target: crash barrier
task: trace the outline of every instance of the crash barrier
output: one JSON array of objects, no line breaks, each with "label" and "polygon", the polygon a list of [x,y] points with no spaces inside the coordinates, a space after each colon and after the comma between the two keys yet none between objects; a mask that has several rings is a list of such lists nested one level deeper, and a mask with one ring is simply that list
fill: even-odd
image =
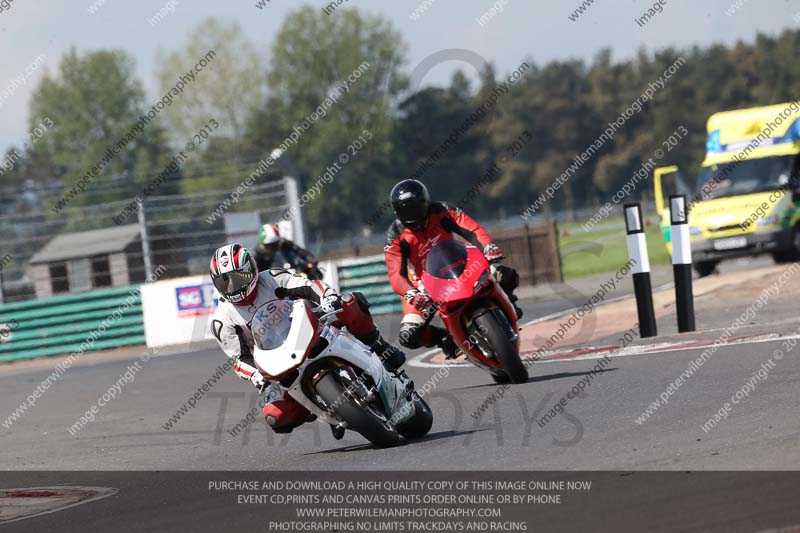
[{"label": "crash barrier", "polygon": [[4,362],[78,352],[113,348],[144,343],[145,339],[139,286],[130,286],[14,303],[0,306],[0,362]]},{"label": "crash barrier", "polygon": [[[219,295],[208,276],[191,276],[160,281],[141,286],[145,338],[148,347],[154,347],[184,344],[214,339],[209,322],[219,303]],[[389,287],[383,255],[332,262],[321,262],[319,266],[324,273],[324,282],[344,292],[360,291],[364,293],[370,301],[372,314],[398,313],[401,308],[399,298]]]},{"label": "crash barrier", "polygon": [[374,315],[402,312],[402,306],[400,298],[393,290],[389,283],[384,255],[380,254],[366,257],[342,260],[335,262],[335,268],[339,292],[362,292],[370,303],[370,312]]},{"label": "crash barrier", "polygon": [[670,195],[671,240],[672,244],[672,261],[675,286],[677,319],[679,332],[686,332],[695,331],[695,321],[693,301],[692,274],[692,261],[686,197],[685,195]]},{"label": "crash barrier", "polygon": [[636,298],[639,327],[641,338],[657,336],[657,332],[650,274],[650,267],[641,207],[637,202],[624,205],[624,213],[627,237],[627,245],[632,267],[635,298]]},{"label": "crash barrier", "polygon": [[143,285],[141,288],[145,335],[147,347],[154,347],[181,344],[213,339],[207,322],[218,306],[219,296],[208,275],[176,278]]}]

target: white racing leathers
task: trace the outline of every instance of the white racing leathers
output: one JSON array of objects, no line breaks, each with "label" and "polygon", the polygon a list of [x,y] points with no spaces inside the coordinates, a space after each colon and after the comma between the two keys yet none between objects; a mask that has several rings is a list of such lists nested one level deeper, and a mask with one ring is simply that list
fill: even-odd
[{"label": "white racing leathers", "polygon": [[[233,369],[240,378],[248,380],[257,372],[252,355],[254,341],[248,325],[252,320],[257,308],[267,302],[276,299],[275,290],[280,287],[287,289],[301,289],[296,293],[305,293],[301,295],[318,305],[325,296],[336,294],[334,290],[321,282],[296,275],[282,269],[271,269],[260,273],[255,298],[249,305],[235,305],[221,299],[218,307],[212,318],[210,325],[211,331],[222,349],[229,358],[234,359]],[[264,310],[271,307],[265,305]]]}]

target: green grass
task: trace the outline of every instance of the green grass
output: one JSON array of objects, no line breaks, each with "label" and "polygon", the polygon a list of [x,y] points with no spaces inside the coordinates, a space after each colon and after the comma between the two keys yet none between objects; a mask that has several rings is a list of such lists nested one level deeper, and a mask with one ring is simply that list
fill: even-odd
[{"label": "green grass", "polygon": [[[586,233],[580,230],[582,223],[559,224],[559,249],[562,259],[562,268],[564,280],[594,274],[616,271],[629,260],[625,231],[622,217],[607,220],[607,223],[618,223],[617,227]],[[651,265],[669,265],[671,260],[664,243],[660,228],[656,225],[646,227],[646,234],[649,256]],[[567,229],[568,236],[560,235]]]}]

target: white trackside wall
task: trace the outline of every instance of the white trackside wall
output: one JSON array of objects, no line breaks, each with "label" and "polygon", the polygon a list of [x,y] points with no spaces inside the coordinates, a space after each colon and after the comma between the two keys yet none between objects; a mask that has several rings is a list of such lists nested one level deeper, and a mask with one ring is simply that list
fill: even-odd
[{"label": "white trackside wall", "polygon": [[173,345],[213,339],[208,326],[209,318],[217,308],[219,295],[207,276],[192,276],[173,279],[147,284],[141,286],[142,305],[146,343],[150,347]]},{"label": "white trackside wall", "polygon": [[[191,276],[141,285],[141,289],[146,341],[148,347],[173,345],[214,339],[207,327],[208,321],[218,305],[218,293],[211,283],[209,276]],[[374,315],[395,312],[399,312],[399,303],[386,278],[383,256],[375,256],[320,262],[320,267],[324,271],[323,282],[339,291],[348,292],[370,290],[375,291],[375,278],[381,282],[379,289],[385,294],[391,295],[391,304],[373,302],[371,311]],[[367,265],[371,268],[377,268],[381,274],[369,273],[360,277],[344,277],[347,286],[340,287],[340,270],[344,269],[346,275],[351,263],[361,267]]]}]

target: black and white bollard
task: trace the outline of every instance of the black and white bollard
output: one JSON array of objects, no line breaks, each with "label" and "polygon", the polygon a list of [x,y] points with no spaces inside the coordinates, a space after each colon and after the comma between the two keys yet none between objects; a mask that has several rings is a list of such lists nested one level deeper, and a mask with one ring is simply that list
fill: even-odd
[{"label": "black and white bollard", "polygon": [[691,249],[686,200],[685,195],[669,195],[671,225],[670,230],[672,249],[672,260],[675,286],[678,332],[688,332],[695,331],[695,320],[693,302]]},{"label": "black and white bollard", "polygon": [[640,338],[657,336],[657,332],[650,274],[650,267],[641,208],[639,204],[625,204],[624,209],[628,250],[632,265],[633,279],[639,324]]}]

